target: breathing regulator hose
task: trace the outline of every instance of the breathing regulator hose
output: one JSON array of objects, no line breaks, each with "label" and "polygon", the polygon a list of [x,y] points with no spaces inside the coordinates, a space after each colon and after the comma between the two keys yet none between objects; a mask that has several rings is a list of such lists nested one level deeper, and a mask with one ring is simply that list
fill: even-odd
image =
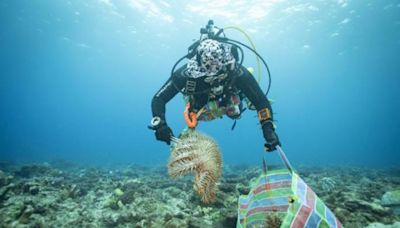
[{"label": "breathing regulator hose", "polygon": [[[228,30],[231,29],[236,30],[240,32],[246,37],[254,51],[257,51],[255,46],[250,37],[244,30],[238,27],[234,26],[227,26],[229,27],[225,27],[224,30]],[[259,84],[261,80],[261,67],[260,58],[256,55],[257,73],[258,75],[257,80]]]},{"label": "breathing regulator hose", "polygon": [[261,66],[260,59],[266,68],[268,75],[268,86],[266,91],[265,94],[267,96],[269,92],[271,85],[271,74],[268,65],[264,59],[262,57],[256,50],[256,48],[249,35],[242,29],[238,27],[234,26],[229,26],[221,30],[227,29],[231,29],[236,30],[243,34],[247,39],[249,42],[251,46],[251,47],[238,41],[234,40],[228,38],[228,41],[241,45],[246,48],[253,52],[256,56],[257,70],[258,75],[257,79],[259,84],[261,80]]}]

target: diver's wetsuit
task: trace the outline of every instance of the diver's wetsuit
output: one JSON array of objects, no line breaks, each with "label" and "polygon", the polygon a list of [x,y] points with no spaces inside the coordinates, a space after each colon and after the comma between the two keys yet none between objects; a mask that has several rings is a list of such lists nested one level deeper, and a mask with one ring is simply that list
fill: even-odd
[{"label": "diver's wetsuit", "polygon": [[[267,108],[271,116],[271,121],[273,121],[271,105],[259,86],[255,79],[245,67],[241,66],[237,70],[229,72],[227,78],[218,83],[212,84],[204,82],[204,77],[196,79],[190,79],[186,74],[186,65],[184,65],[173,74],[156,94],[152,100],[152,111],[153,117],[157,116],[165,121],[165,105],[182,89],[187,92],[188,87],[187,84],[188,80],[193,80],[197,83],[194,92],[190,97],[191,111],[197,112],[200,109],[211,99],[219,99],[223,101],[226,97],[230,97],[234,93],[239,94],[242,98],[246,96],[255,107],[257,111]],[[210,88],[217,86],[218,85],[223,85],[223,91],[221,95],[213,95]]]}]

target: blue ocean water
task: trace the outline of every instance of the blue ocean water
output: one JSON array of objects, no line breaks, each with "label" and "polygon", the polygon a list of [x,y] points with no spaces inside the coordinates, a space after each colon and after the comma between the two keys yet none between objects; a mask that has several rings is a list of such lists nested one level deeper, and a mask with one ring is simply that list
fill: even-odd
[{"label": "blue ocean water", "polygon": [[[396,166],[400,165],[400,96],[399,92],[400,80],[400,2],[391,0],[364,0],[295,1],[283,0],[259,1],[214,1],[94,0],[72,1],[65,0],[43,1],[4,0],[0,2],[0,64],[1,68],[0,87],[0,161],[47,161],[63,159],[95,164],[137,163],[142,164],[166,164],[170,151],[166,144],[156,141],[153,132],[147,129],[151,116],[151,98],[168,78],[173,64],[187,52],[187,48],[199,35],[199,30],[210,18],[220,27],[237,26],[248,32],[260,53],[267,61],[272,73],[272,86],[268,97],[274,100],[273,108],[277,122],[277,133],[292,164]],[[231,132],[232,120],[227,118],[200,124],[199,129],[217,140],[222,150],[225,164],[241,163],[258,164],[263,154],[264,139],[254,112],[247,111]],[[176,135],[184,128],[182,95],[177,95],[167,106],[167,120]],[[245,65],[256,67],[255,56],[246,51]],[[239,32],[227,31],[227,36],[244,42],[248,42]],[[262,69],[263,76],[260,85],[265,90],[267,86],[266,70]],[[275,159],[276,154],[270,153],[267,158]]]}]

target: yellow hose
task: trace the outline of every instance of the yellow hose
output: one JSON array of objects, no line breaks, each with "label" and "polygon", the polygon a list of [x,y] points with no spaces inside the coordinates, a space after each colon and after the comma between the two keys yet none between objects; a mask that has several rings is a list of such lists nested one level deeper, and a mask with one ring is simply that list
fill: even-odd
[{"label": "yellow hose", "polygon": [[[232,29],[236,30],[240,32],[246,37],[250,44],[252,48],[256,51],[256,48],[249,35],[242,29],[238,27],[234,26],[227,26],[229,27],[225,27],[224,30]],[[259,83],[261,79],[261,67],[260,60],[258,56],[256,56],[257,70],[258,75],[257,79]]]}]

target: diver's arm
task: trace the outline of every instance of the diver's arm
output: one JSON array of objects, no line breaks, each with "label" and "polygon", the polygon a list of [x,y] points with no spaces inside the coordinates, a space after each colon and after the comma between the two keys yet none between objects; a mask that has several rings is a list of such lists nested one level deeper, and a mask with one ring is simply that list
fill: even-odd
[{"label": "diver's arm", "polygon": [[262,127],[264,137],[266,141],[265,146],[266,151],[272,151],[276,149],[276,146],[281,145],[273,124],[273,118],[272,109],[270,103],[266,97],[255,79],[245,67],[241,67],[240,71],[240,75],[236,77],[235,83],[236,87],[241,90],[244,94],[256,108],[258,115],[259,120]]},{"label": "diver's arm", "polygon": [[187,66],[183,66],[175,72],[166,82],[161,88],[155,95],[152,100],[151,106],[152,110],[153,117],[159,116],[164,122],[165,118],[166,104],[184,87],[185,83],[185,78],[183,74],[183,72],[186,67]]},{"label": "diver's arm", "polygon": [[170,145],[171,140],[173,133],[171,129],[167,124],[165,116],[165,107],[168,102],[182,89],[185,83],[185,78],[183,72],[186,67],[187,66],[183,66],[174,73],[161,88],[152,99],[152,105],[151,103],[153,118],[151,122],[151,129],[155,130],[155,135],[157,140],[163,141]]}]

